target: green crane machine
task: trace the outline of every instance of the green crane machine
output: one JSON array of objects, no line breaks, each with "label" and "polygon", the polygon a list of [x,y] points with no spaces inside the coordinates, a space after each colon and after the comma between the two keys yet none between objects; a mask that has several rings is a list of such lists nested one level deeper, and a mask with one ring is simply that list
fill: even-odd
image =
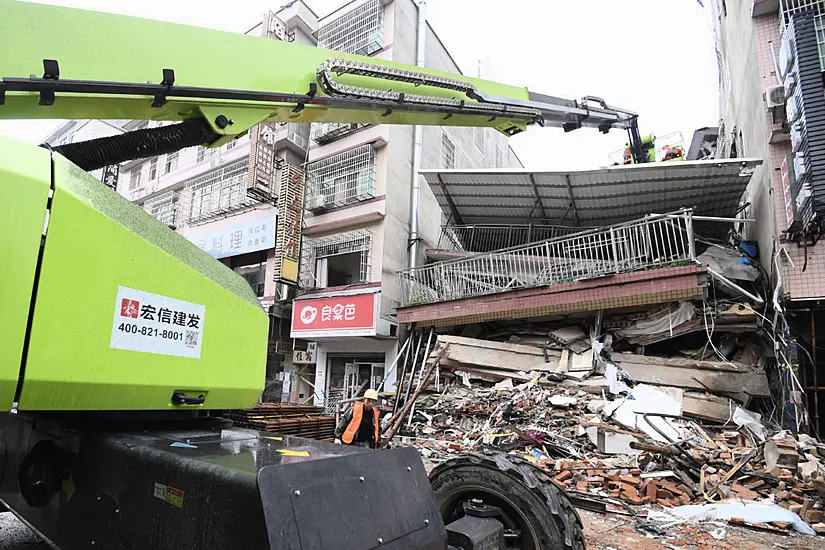
[{"label": "green crane machine", "polygon": [[290,43],[110,14],[4,0],[0,2],[0,119],[130,119],[172,121],[177,123],[48,149],[0,137],[0,335],[0,500],[57,548],[248,548],[309,549],[420,548],[498,548],[580,548],[583,544],[578,517],[562,492],[531,467],[511,458],[476,455],[445,463],[428,476],[413,449],[371,452],[237,428],[208,412],[255,405],[263,389],[268,320],[254,293],[242,278],[89,175],[86,171],[200,145],[215,147],[246,133],[260,122],[334,122],[492,127],[510,136],[531,125],[624,130],[637,137],[636,113],[612,107],[600,99],[565,100],[490,81]]}]

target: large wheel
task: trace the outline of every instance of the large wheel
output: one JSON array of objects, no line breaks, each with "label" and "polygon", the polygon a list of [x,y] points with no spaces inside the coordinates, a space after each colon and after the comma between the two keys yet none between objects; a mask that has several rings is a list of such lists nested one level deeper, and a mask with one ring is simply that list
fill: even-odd
[{"label": "large wheel", "polygon": [[440,513],[446,525],[464,516],[466,503],[479,502],[502,511],[498,518],[505,526],[505,539],[507,548],[526,550],[547,550],[552,549],[583,550],[585,545],[580,518],[568,499],[549,477],[526,461],[511,455],[495,453],[491,454],[469,454],[440,464],[430,473],[430,481]]}]

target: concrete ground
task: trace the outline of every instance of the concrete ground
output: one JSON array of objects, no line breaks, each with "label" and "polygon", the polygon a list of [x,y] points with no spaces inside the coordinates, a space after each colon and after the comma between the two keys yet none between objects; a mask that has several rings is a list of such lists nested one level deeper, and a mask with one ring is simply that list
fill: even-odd
[{"label": "concrete ground", "polygon": [[44,543],[24,524],[20,521],[11,512],[0,513],[0,550],[47,550],[51,547]]},{"label": "concrete ground", "polygon": [[786,535],[774,534],[719,522],[688,523],[668,530],[667,536],[649,537],[634,529],[634,521],[632,517],[613,514],[601,514],[579,509],[582,519],[588,550],[618,550],[622,549],[645,550],[686,550],[690,549],[711,550],[723,549],[730,550],[772,550],[781,549],[794,550],[825,549],[825,537],[810,536],[794,534]]}]

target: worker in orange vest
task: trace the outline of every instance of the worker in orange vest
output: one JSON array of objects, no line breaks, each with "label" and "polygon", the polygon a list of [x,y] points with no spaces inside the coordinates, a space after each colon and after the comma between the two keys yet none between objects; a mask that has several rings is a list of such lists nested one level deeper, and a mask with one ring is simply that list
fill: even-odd
[{"label": "worker in orange vest", "polygon": [[374,405],[378,398],[378,392],[374,389],[368,389],[364,395],[364,400],[360,402],[355,402],[350,410],[343,418],[335,430],[335,443],[366,447],[374,449],[378,447],[379,437],[379,410]]}]

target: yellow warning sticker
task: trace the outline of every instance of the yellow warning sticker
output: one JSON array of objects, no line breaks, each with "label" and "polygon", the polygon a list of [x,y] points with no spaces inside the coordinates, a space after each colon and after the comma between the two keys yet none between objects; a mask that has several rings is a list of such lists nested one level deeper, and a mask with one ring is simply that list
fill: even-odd
[{"label": "yellow warning sticker", "polygon": [[169,486],[166,497],[166,502],[175,506],[182,509],[183,500],[184,496],[183,491],[170,487]]},{"label": "yellow warning sticker", "polygon": [[278,441],[283,441],[283,439],[282,437],[272,436],[262,436],[266,439],[268,439]]},{"label": "yellow warning sticker", "polygon": [[155,482],[154,487],[153,496],[179,508],[182,508],[184,495],[183,491],[178,489]]},{"label": "yellow warning sticker", "polygon": [[308,451],[296,451],[285,449],[279,449],[276,451],[286,456],[303,457],[309,457],[310,455]]}]

